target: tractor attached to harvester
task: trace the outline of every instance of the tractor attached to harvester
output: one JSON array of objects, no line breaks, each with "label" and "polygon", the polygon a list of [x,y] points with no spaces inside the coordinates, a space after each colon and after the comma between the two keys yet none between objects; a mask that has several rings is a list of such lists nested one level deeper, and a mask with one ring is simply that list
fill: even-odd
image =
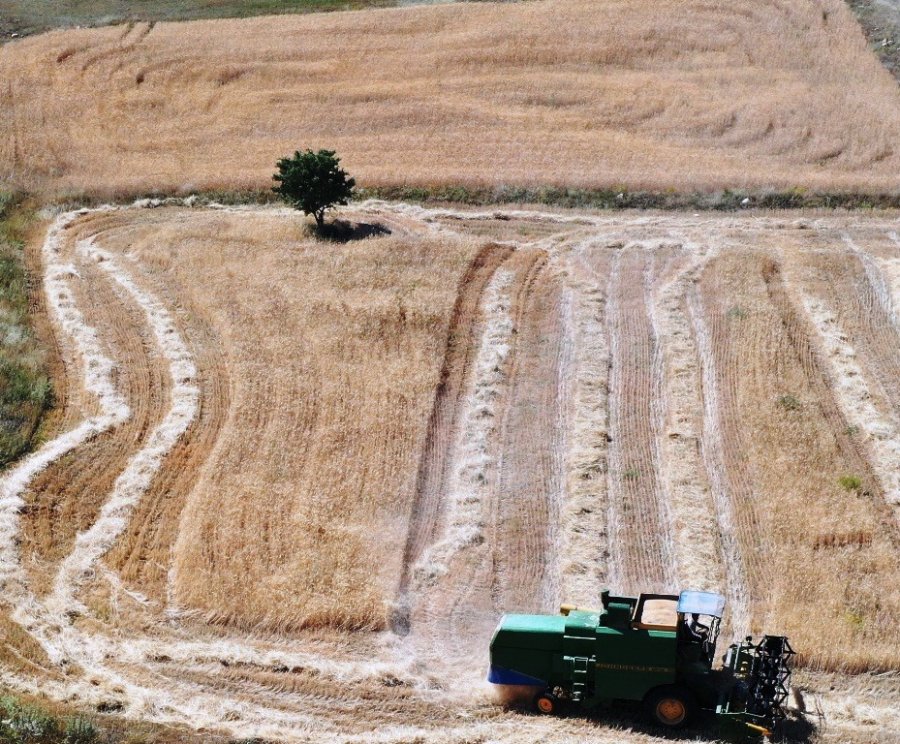
[{"label": "tractor attached to harvester", "polygon": [[501,685],[529,686],[535,688],[534,706],[542,714],[555,714],[572,705],[586,709],[617,700],[641,701],[650,720],[670,730],[685,727],[700,710],[713,712],[722,724],[753,735],[771,735],[774,725],[784,717],[790,677],[789,662],[794,653],[786,637],[766,635],[756,644],[750,636],[728,648],[721,668],[713,668],[717,641],[725,604],[724,597],[710,592],[684,591],[678,595],[642,594],[638,597],[612,596],[605,590],[601,596],[602,608],[586,609],[563,604],[559,615],[508,614],[502,618],[491,640],[489,682]]}]

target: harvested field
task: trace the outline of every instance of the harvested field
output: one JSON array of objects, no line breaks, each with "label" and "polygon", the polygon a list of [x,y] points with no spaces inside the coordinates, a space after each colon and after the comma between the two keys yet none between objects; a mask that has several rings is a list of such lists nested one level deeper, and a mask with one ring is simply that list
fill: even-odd
[{"label": "harvested field", "polygon": [[450,211],[368,201],[344,215],[392,233],[344,244],[315,242],[295,214],[279,209],[163,206],[85,210],[57,216],[29,259],[44,273],[45,312],[65,367],[57,436],[0,478],[0,578],[5,593],[1,679],[9,687],[165,723],[287,741],[659,741],[636,730],[629,710],[592,718],[535,719],[504,707],[483,679],[488,639],[503,611],[554,611],[561,601],[593,602],[601,585],[623,592],[690,586],[720,590],[730,598],[725,641],[732,633],[785,632],[800,652],[798,680],[826,721],[818,741],[887,742],[897,718],[900,510],[894,457],[900,444],[899,344],[900,220],[894,215],[599,216],[585,213]]},{"label": "harvested field", "polygon": [[363,186],[568,187],[690,192],[729,189],[896,193],[900,186],[900,90],[869,50],[860,28],[843,0],[738,3],[701,1],[537,0],[523,3],[472,3],[300,16],[135,25],[53,32],[3,45],[0,56],[0,181],[47,195],[114,195],[268,188],[274,161],[299,146],[335,148]]}]

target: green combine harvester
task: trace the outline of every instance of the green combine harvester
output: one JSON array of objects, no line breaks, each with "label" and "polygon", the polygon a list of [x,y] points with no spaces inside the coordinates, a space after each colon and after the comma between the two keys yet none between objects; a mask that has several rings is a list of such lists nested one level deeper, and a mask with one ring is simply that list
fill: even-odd
[{"label": "green combine harvester", "polygon": [[564,605],[559,615],[505,614],[491,639],[489,682],[502,685],[530,686],[536,688],[535,707],[542,714],[556,714],[569,705],[587,709],[616,700],[642,701],[649,718],[669,730],[685,727],[700,710],[714,712],[724,727],[756,735],[770,735],[776,722],[784,717],[790,676],[789,661],[794,652],[784,636],[765,636],[755,645],[750,637],[727,648],[722,669],[712,669],[725,601],[720,594],[685,590],[679,595],[641,594],[638,598],[615,596],[603,591],[601,609],[585,609]]}]

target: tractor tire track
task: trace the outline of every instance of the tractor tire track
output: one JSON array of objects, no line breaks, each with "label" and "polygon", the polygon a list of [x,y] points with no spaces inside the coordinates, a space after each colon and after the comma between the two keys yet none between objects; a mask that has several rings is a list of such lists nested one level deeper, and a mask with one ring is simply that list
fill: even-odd
[{"label": "tractor tire track", "polygon": [[513,607],[552,612],[560,602],[558,573],[559,557],[557,550],[564,467],[560,455],[565,451],[563,425],[565,400],[560,394],[561,371],[564,366],[564,355],[560,283],[541,249],[521,249],[528,263],[519,269],[524,278],[513,304],[515,309],[512,363],[498,445],[497,491],[493,536],[492,595],[497,612]]},{"label": "tractor tire track", "polygon": [[[744,452],[734,377],[725,372],[733,361],[726,325],[730,318],[729,311],[719,305],[717,298],[724,295],[719,284],[719,267],[723,259],[717,257],[712,260],[688,295],[689,307],[701,366],[703,401],[702,451],[717,512],[726,582],[725,592],[731,608],[731,626],[734,636],[744,636],[750,632],[753,613],[751,598],[756,594],[754,587],[761,586],[758,564],[759,548],[747,539],[760,534],[755,495]],[[737,317],[746,310],[739,309],[730,315]]]},{"label": "tractor tire track", "polygon": [[196,368],[188,349],[184,344],[170,315],[159,301],[136,284],[127,272],[121,269],[112,255],[96,247],[92,239],[80,243],[80,249],[86,258],[97,262],[109,277],[141,306],[158,345],[167,362],[171,387],[168,412],[150,433],[140,451],[132,457],[115,482],[111,495],[100,511],[100,516],[86,532],[80,534],[72,551],[63,562],[55,580],[53,601],[61,608],[70,608],[75,602],[74,593],[78,585],[98,561],[110,548],[129,520],[132,511],[149,488],[164,459],[189,427],[198,411],[199,390],[196,385]]},{"label": "tractor tire track", "polygon": [[[125,582],[140,586],[143,594],[164,604],[172,604],[170,575],[175,538],[178,533],[177,525],[189,492],[198,480],[204,464],[208,459],[226,419],[230,398],[227,370],[222,351],[223,345],[208,322],[196,308],[188,304],[183,311],[192,321],[181,326],[196,365],[200,396],[198,416],[190,429],[178,442],[169,454],[167,467],[160,472],[134,512],[125,531],[105,559]],[[176,300],[184,303],[189,294],[170,282],[166,288],[154,282],[154,291],[160,295],[166,293],[169,306],[175,306]]]},{"label": "tractor tire track", "polygon": [[[873,386],[864,366],[870,360],[876,370],[886,364],[893,373],[898,367],[896,360],[885,359],[878,351],[883,341],[881,332],[870,327],[879,323],[877,318],[871,319],[876,308],[871,305],[850,312],[851,318],[843,317],[833,301],[826,299],[832,290],[817,291],[822,282],[810,273],[818,268],[817,262],[807,263],[802,274],[795,267],[791,273],[790,283],[795,289],[807,317],[814,329],[822,349],[821,373],[827,377],[845,431],[862,431],[865,441],[859,444],[867,456],[867,463],[879,486],[884,500],[891,510],[896,524],[900,527],[900,436],[900,422],[892,405],[887,403],[882,392]],[[898,380],[885,377],[887,390],[893,393]],[[833,267],[833,262],[828,262],[819,270],[826,277]],[[896,348],[898,338],[888,335],[888,348]],[[873,287],[867,282],[869,293],[862,293],[861,302],[871,298]],[[891,328],[886,318],[881,316],[881,327]],[[861,324],[852,322],[861,315],[864,319]],[[862,350],[861,360],[857,348]],[[889,394],[891,404],[895,399]]]},{"label": "tractor tire track", "polygon": [[391,626],[396,633],[409,633],[409,591],[414,569],[428,545],[435,541],[441,497],[446,490],[451,470],[451,447],[459,426],[460,410],[476,347],[473,342],[480,301],[492,276],[512,252],[512,248],[490,244],[480,251],[461,281],[449,327],[444,361],[419,465],[415,499],[410,517],[410,526],[403,559],[403,566]]},{"label": "tractor tire track", "polygon": [[[490,627],[497,612],[497,588],[508,591],[508,583],[498,578],[504,576],[505,542],[522,527],[518,522],[508,525],[503,523],[504,493],[501,482],[504,452],[503,443],[513,399],[513,389],[520,352],[519,321],[534,280],[535,270],[545,259],[543,251],[523,249],[513,252],[496,271],[484,294],[476,336],[479,340],[459,415],[459,427],[448,458],[452,466],[443,499],[445,503],[438,539],[427,548],[416,567],[418,601],[413,605],[413,624],[421,626],[415,641],[436,648],[444,634],[472,626]],[[470,656],[479,651],[484,638],[471,633],[451,654],[462,665],[470,667]]]}]

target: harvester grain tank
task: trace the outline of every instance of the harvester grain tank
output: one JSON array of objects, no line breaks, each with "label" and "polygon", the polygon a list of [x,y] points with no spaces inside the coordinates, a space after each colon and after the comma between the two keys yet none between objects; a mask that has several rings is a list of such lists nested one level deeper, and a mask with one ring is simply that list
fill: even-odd
[{"label": "harvester grain tank", "polygon": [[496,684],[533,686],[537,691],[534,704],[539,712],[551,715],[572,704],[587,709],[612,700],[642,701],[649,717],[663,727],[674,729],[685,726],[699,710],[713,711],[722,723],[737,725],[743,731],[767,735],[783,715],[790,677],[789,661],[794,652],[784,636],[766,636],[757,644],[750,637],[727,648],[722,668],[712,668],[725,601],[719,594],[685,590],[678,595],[642,594],[638,597],[614,596],[604,590],[598,610],[563,605],[559,615],[505,614],[491,639],[489,681]]}]

